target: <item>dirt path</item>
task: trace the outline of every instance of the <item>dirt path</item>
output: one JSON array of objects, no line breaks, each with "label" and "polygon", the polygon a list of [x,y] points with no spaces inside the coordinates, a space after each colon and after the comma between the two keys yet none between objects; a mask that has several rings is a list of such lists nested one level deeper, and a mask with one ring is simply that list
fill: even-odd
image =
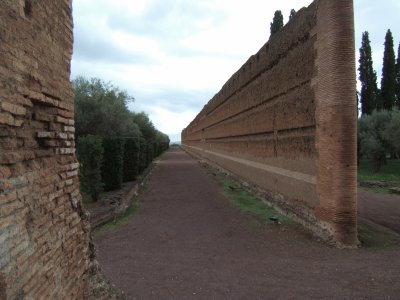
[{"label": "dirt path", "polygon": [[107,277],[131,299],[341,299],[400,299],[400,248],[381,250],[337,250],[315,241],[298,232],[286,231],[272,225],[264,227],[255,227],[222,196],[216,183],[197,162],[180,150],[165,153],[150,179],[150,190],[144,194],[142,207],[131,223],[113,232],[96,237],[99,261]]},{"label": "dirt path", "polygon": [[359,189],[358,192],[358,208],[359,216],[362,220],[366,220],[373,223],[373,225],[377,224],[379,229],[382,226],[390,230],[395,232],[400,236],[400,196],[396,195],[379,194]]}]

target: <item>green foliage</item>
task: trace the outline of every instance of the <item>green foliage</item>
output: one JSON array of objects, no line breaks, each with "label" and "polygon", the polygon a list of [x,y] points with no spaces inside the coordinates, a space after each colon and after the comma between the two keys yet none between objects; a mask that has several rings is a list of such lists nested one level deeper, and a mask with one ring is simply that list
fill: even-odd
[{"label": "green foliage", "polygon": [[80,163],[80,187],[81,191],[87,195],[93,201],[97,201],[102,190],[103,190],[103,186],[101,174],[101,170],[103,162],[103,151],[102,140],[100,136],[86,135],[88,136],[80,137],[77,141],[77,153],[78,159]]},{"label": "green foliage", "polygon": [[279,220],[279,223],[286,226],[296,226],[296,224],[289,218],[277,212],[273,207],[269,206],[256,197],[251,193],[244,189],[238,184],[232,180],[222,173],[218,173],[216,177],[218,181],[223,188],[223,193],[232,203],[235,207],[239,209],[244,213],[252,216],[257,223],[263,225],[267,224],[274,223],[271,218]]},{"label": "green foliage", "polygon": [[297,12],[293,9],[291,9],[289,17],[289,21],[292,20],[296,13]]},{"label": "green foliage", "polygon": [[394,106],[396,102],[396,65],[394,49],[393,38],[392,34],[389,29],[386,34],[385,41],[385,48],[384,53],[382,74],[381,89],[381,94],[383,102],[383,108],[387,110],[391,110]]},{"label": "green foliage", "polygon": [[147,144],[146,140],[142,137],[141,136],[139,140],[140,148],[140,152],[139,165],[139,169],[140,173],[144,171],[147,167],[148,166],[147,161]]},{"label": "green foliage", "polygon": [[149,166],[152,161],[154,157],[154,143],[152,141],[148,141],[147,143],[147,147],[146,152],[147,150],[146,156],[147,154],[146,159],[146,165]]},{"label": "green foliage", "polygon": [[[128,104],[133,101],[133,97],[129,96],[126,91],[122,91],[118,88],[97,78],[87,79],[83,77],[79,77],[72,81],[75,95],[75,117],[76,135],[77,139],[88,134],[101,136],[104,140],[104,165],[102,169],[103,180],[106,190],[112,190],[120,187],[122,178],[126,181],[132,180],[150,164],[152,159],[168,148],[169,142],[168,136],[160,132],[156,129],[146,113],[142,112],[138,113],[132,112],[128,110]],[[125,158],[121,156],[120,147],[120,138],[127,138]],[[109,143],[110,138],[114,138],[115,144]],[[137,140],[134,143],[132,139]]]},{"label": "green foliage", "polygon": [[[372,160],[366,159],[361,159],[358,168],[358,181],[385,181],[390,183],[394,186],[400,187],[400,159],[391,160],[387,160],[387,164],[381,166],[379,173],[373,172],[374,163]],[[389,193],[389,188],[380,188],[373,190],[381,192]]]},{"label": "green foliage", "polygon": [[281,11],[280,10],[276,10],[274,15],[273,22],[270,23],[270,30],[271,36],[273,35],[283,28],[283,15]]},{"label": "green foliage", "polygon": [[155,157],[159,156],[160,155],[169,148],[169,145],[170,141],[168,135],[162,133],[158,131],[157,132],[156,137],[154,145],[154,149]]},{"label": "green foliage", "polygon": [[400,109],[400,44],[399,42],[398,50],[398,54],[396,64],[396,100],[397,101],[396,104],[398,109]]},{"label": "green foliage", "polygon": [[124,139],[120,138],[111,137],[103,138],[104,156],[104,161],[102,171],[102,176],[106,191],[114,190],[120,188],[123,180],[123,168],[124,146]]},{"label": "green foliage", "polygon": [[125,138],[125,140],[124,147],[125,145],[124,153],[123,176],[123,181],[125,182],[135,180],[137,175],[139,174],[139,159],[140,151],[139,138]]},{"label": "green foliage", "polygon": [[152,141],[155,139],[157,130],[155,128],[153,124],[146,113],[142,112],[138,113],[131,112],[131,117],[132,121],[138,125],[141,132],[146,141]]},{"label": "green foliage", "polygon": [[375,111],[370,115],[363,115],[358,121],[358,137],[360,150],[360,154],[370,159],[374,162],[374,171],[378,172],[383,164],[386,163],[386,155],[396,152],[398,153],[398,148],[400,141],[400,113],[398,110],[390,111],[383,110],[381,111]]},{"label": "green foliage", "polygon": [[133,97],[129,96],[126,91],[122,91],[108,83],[97,78],[93,78],[89,80],[83,77],[79,77],[72,81],[75,97],[75,124],[77,137],[90,134],[97,135],[104,137],[109,136],[137,136],[138,127],[134,124],[127,106],[129,102],[133,101]]},{"label": "green foliage", "polygon": [[374,109],[381,108],[378,97],[377,78],[376,72],[373,69],[372,52],[369,37],[369,33],[367,32],[363,32],[362,39],[362,45],[360,49],[359,68],[359,79],[361,83],[361,89],[360,96],[361,108],[362,114],[371,114]]}]

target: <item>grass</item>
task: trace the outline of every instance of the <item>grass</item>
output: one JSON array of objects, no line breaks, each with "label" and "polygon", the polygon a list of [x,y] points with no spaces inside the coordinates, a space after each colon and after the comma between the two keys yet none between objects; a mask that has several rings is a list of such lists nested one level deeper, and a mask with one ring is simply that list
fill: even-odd
[{"label": "grass", "polygon": [[139,196],[135,196],[135,197],[132,201],[130,206],[127,209],[124,214],[118,217],[113,220],[102,225],[92,230],[92,235],[94,236],[102,234],[108,232],[112,231],[127,224],[131,222],[134,216],[138,211],[141,205],[140,199],[140,195],[149,191],[149,187],[146,183],[139,189]]},{"label": "grass", "polygon": [[217,173],[216,177],[218,182],[222,186],[223,190],[223,194],[229,199],[234,206],[244,213],[251,216],[256,224],[262,225],[269,224],[277,224],[274,220],[278,220],[281,225],[286,226],[298,226],[295,222],[289,218],[279,213],[272,207],[266,204],[259,199],[258,198],[222,173]]},{"label": "grass", "polygon": [[358,238],[361,243],[362,247],[365,248],[375,250],[383,249],[394,246],[396,245],[396,241],[394,237],[387,233],[376,230],[370,226],[365,224],[361,223],[358,226]]},{"label": "grass", "polygon": [[[371,161],[366,159],[362,159],[358,168],[358,181],[371,181],[369,180],[378,181],[386,181],[390,183],[394,186],[400,187],[400,159],[394,160],[387,159],[387,165],[383,165],[380,171],[376,174],[373,170],[373,166]],[[371,191],[381,193],[389,193],[389,188],[365,188]]]}]

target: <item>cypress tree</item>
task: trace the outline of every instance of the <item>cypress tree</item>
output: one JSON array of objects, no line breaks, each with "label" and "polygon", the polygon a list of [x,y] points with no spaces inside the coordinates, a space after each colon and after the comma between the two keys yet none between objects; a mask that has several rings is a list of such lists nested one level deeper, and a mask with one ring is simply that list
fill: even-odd
[{"label": "cypress tree", "polygon": [[291,9],[289,17],[289,21],[292,20],[296,13],[297,12],[293,9]]},{"label": "cypress tree", "polygon": [[370,43],[369,37],[369,33],[367,31],[362,33],[362,44],[360,49],[359,68],[359,79],[361,83],[360,101],[361,105],[361,110],[362,114],[371,114],[374,109],[380,108],[377,95],[378,93],[376,72],[373,69],[372,53]]},{"label": "cypress tree", "polygon": [[400,108],[400,44],[399,42],[398,53],[396,65],[396,91],[397,101],[396,103],[399,110]]},{"label": "cypress tree", "polygon": [[271,36],[280,30],[283,26],[283,15],[281,11],[280,10],[276,10],[274,15],[273,22],[270,23],[270,26]]},{"label": "cypress tree", "polygon": [[395,104],[396,100],[396,65],[394,49],[393,38],[392,34],[389,29],[386,34],[384,46],[385,46],[383,62],[382,76],[381,85],[381,93],[383,104],[383,108],[387,110],[391,110]]}]

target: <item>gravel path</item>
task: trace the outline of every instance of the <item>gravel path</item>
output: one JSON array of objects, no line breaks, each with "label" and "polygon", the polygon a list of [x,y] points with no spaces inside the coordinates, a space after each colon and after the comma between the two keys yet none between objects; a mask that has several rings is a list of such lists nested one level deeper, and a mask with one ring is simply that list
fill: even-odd
[{"label": "gravel path", "polygon": [[193,159],[182,151],[174,149],[164,154],[150,178],[150,190],[142,196],[142,207],[130,224],[95,238],[100,263],[107,277],[131,299],[319,299],[400,299],[400,247],[382,250],[340,250],[331,248],[310,238],[300,231],[286,230],[272,225],[261,227],[252,226],[247,217],[235,209],[221,194],[215,180]]}]

